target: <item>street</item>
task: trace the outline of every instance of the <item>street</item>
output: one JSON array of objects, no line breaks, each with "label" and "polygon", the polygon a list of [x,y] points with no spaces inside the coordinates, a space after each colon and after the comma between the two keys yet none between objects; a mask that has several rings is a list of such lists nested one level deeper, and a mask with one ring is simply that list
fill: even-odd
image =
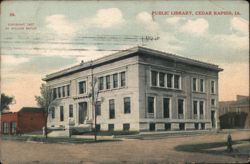
[{"label": "street", "polygon": [[[246,162],[247,159],[222,155],[215,155],[203,153],[198,153],[184,152],[175,150],[175,146],[186,144],[196,144],[201,143],[226,141],[228,133],[220,133],[218,134],[208,134],[192,136],[181,136],[161,139],[149,140],[128,139],[120,141],[96,143],[76,144],[47,144],[35,142],[2,141],[1,142],[1,161],[4,163],[176,163],[195,162],[218,163]],[[250,131],[235,131],[231,132],[232,140],[246,139],[250,137]]]}]

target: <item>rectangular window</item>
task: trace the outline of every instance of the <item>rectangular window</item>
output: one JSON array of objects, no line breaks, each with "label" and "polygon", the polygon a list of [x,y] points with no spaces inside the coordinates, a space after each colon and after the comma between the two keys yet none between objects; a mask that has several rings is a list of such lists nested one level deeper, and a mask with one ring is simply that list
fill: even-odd
[{"label": "rectangular window", "polygon": [[14,134],[16,133],[16,122],[11,122],[11,133]]},{"label": "rectangular window", "polygon": [[160,87],[165,87],[165,73],[161,73],[160,71],[159,76],[159,83]]},{"label": "rectangular window", "polygon": [[50,108],[51,112],[51,118],[54,119],[55,117],[55,108],[53,107]]},{"label": "rectangular window", "polygon": [[151,131],[155,131],[155,123],[150,123],[149,126],[149,130]]},{"label": "rectangular window", "polygon": [[154,97],[148,97],[148,113],[154,113]]},{"label": "rectangular window", "polygon": [[120,76],[121,75],[120,77],[121,79],[121,87],[124,87],[126,84],[126,79],[125,72],[121,72]]},{"label": "rectangular window", "polygon": [[61,87],[58,87],[58,98],[61,98]]},{"label": "rectangular window", "polygon": [[73,117],[73,105],[71,103],[69,106],[69,117]]},{"label": "rectangular window", "polygon": [[211,99],[211,105],[214,106],[215,106],[215,99]]},{"label": "rectangular window", "polygon": [[202,79],[200,79],[200,92],[204,92],[204,80]]},{"label": "rectangular window", "polygon": [[181,130],[185,130],[185,123],[179,123],[179,129]]},{"label": "rectangular window", "polygon": [[108,124],[108,131],[113,132],[114,130],[114,124]]},{"label": "rectangular window", "polygon": [[111,119],[115,118],[115,104],[114,99],[110,100],[109,101],[109,118]]},{"label": "rectangular window", "polygon": [[97,101],[96,104],[95,108],[96,106],[96,113],[97,117],[99,115],[101,115],[101,101]]},{"label": "rectangular window", "polygon": [[171,130],[171,124],[169,123],[165,123],[165,130]]},{"label": "rectangular window", "polygon": [[85,81],[81,81],[80,83],[79,81],[79,94],[87,93],[86,92],[86,82]]},{"label": "rectangular window", "polygon": [[55,88],[53,88],[53,99],[56,99],[57,97],[57,89]]},{"label": "rectangular window", "polygon": [[65,97],[65,86],[63,86],[62,89],[62,97]]},{"label": "rectangular window", "polygon": [[167,74],[167,86],[168,88],[172,88],[172,82],[173,74]]},{"label": "rectangular window", "polygon": [[164,113],[164,118],[169,118],[170,116],[170,99],[168,98],[163,98],[163,109],[164,111],[163,115]]},{"label": "rectangular window", "polygon": [[117,74],[113,74],[113,88],[117,88],[118,86],[118,74],[116,73]]},{"label": "rectangular window", "polygon": [[6,133],[4,134],[9,133],[9,123],[7,122],[3,122],[3,133]]},{"label": "rectangular window", "polygon": [[198,105],[197,107],[198,102],[197,101],[193,101],[193,114],[196,115],[197,115],[197,113]]},{"label": "rectangular window", "polygon": [[68,85],[66,86],[67,90],[67,96],[70,96],[70,85]]},{"label": "rectangular window", "polygon": [[199,123],[194,123],[195,129],[196,130],[200,129],[199,128]]},{"label": "rectangular window", "polygon": [[215,81],[211,81],[211,93],[214,94],[215,92]]},{"label": "rectangular window", "polygon": [[99,90],[103,90],[104,88],[103,78],[104,79],[103,77],[99,77],[98,79],[99,83],[98,82],[99,88],[98,86]]},{"label": "rectangular window", "polygon": [[110,89],[110,85],[111,87],[110,82],[110,75],[107,75],[106,78],[106,89]]},{"label": "rectangular window", "polygon": [[96,131],[99,132],[101,131],[101,125],[100,124],[96,124]]},{"label": "rectangular window", "polygon": [[195,78],[194,77],[192,81],[193,91],[197,91],[197,79]]},{"label": "rectangular window", "polygon": [[200,106],[199,104],[200,109],[199,107],[200,111],[200,115],[203,115],[204,111],[204,102],[202,101],[200,101]]},{"label": "rectangular window", "polygon": [[123,131],[129,131],[130,129],[130,124],[126,123],[127,124],[123,124]]},{"label": "rectangular window", "polygon": [[60,121],[64,121],[64,111],[63,106],[60,106]]},{"label": "rectangular window", "polygon": [[184,117],[183,112],[184,114],[184,100],[182,99],[178,99],[178,117],[179,119],[183,119]]},{"label": "rectangular window", "polygon": [[131,112],[130,109],[131,111],[130,97],[125,97],[124,100],[124,113],[127,114],[125,113],[130,113]]},{"label": "rectangular window", "polygon": [[178,75],[174,75],[174,87],[175,89],[179,89],[180,87],[180,76]]},{"label": "rectangular window", "polygon": [[151,85],[153,86],[157,86],[157,72],[155,71],[151,71]]}]

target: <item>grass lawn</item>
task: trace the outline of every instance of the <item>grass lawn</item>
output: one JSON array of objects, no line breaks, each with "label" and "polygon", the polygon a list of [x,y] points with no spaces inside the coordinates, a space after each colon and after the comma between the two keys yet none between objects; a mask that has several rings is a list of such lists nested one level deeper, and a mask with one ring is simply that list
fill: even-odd
[{"label": "grass lawn", "polygon": [[40,135],[28,135],[16,136],[12,136],[2,135],[1,138],[1,140],[7,140],[24,141],[42,142],[45,143],[64,143],[62,144],[69,143],[79,144],[84,143],[91,143],[104,142],[108,142],[121,141],[118,139],[97,139],[97,141],[94,140],[94,138],[78,138],[60,137],[48,137],[47,140],[44,136]]},{"label": "grass lawn", "polygon": [[175,147],[175,150],[180,151],[190,152],[207,153],[215,155],[226,155],[234,157],[249,158],[250,154],[250,139],[245,139],[241,140],[237,140],[233,141],[233,152],[228,152],[227,149],[227,145],[226,141],[224,142],[219,142],[205,143],[195,144],[179,145]]}]

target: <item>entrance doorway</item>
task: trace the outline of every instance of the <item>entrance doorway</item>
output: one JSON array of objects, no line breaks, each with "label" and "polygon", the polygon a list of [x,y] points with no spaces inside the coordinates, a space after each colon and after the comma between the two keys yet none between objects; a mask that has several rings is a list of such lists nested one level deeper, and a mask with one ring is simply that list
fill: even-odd
[{"label": "entrance doorway", "polygon": [[211,118],[212,128],[215,128],[216,124],[215,126],[215,111],[211,111]]},{"label": "entrance doorway", "polygon": [[79,103],[79,124],[84,124],[85,118],[86,120],[87,112],[87,102],[83,102]]}]

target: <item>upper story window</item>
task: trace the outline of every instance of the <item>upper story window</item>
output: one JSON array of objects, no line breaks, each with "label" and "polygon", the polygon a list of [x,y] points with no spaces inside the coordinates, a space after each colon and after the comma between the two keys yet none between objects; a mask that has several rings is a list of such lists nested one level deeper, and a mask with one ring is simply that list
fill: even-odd
[{"label": "upper story window", "polygon": [[62,97],[65,97],[65,86],[62,86]]},{"label": "upper story window", "polygon": [[148,113],[154,113],[154,97],[148,97]]},{"label": "upper story window", "polygon": [[67,96],[70,96],[70,85],[68,85],[66,86],[67,92]]},{"label": "upper story window", "polygon": [[155,71],[151,71],[151,86],[164,87],[174,89],[180,89],[181,87],[181,76],[177,74],[167,73],[159,72]]},{"label": "upper story window", "polygon": [[204,92],[205,91],[205,87],[203,86],[205,86],[204,82],[205,84],[204,79],[200,79],[200,92]]},{"label": "upper story window", "polygon": [[198,79],[194,78],[193,77],[192,82],[193,91],[197,91],[197,80]]},{"label": "upper story window", "polygon": [[103,81],[104,78],[103,77],[99,77],[98,79],[99,83],[98,82],[99,86],[99,90],[103,90],[104,88],[104,79]]},{"label": "upper story window", "polygon": [[113,75],[113,88],[117,88],[118,86],[118,74],[116,73],[114,74]]},{"label": "upper story window", "polygon": [[215,94],[215,81],[211,81],[211,93],[214,94]]},{"label": "upper story window", "polygon": [[180,87],[180,76],[178,75],[174,75],[174,87],[175,89],[179,89]]},{"label": "upper story window", "polygon": [[78,83],[79,89],[79,94],[80,94],[86,93],[86,82],[84,81],[82,81]]},{"label": "upper story window", "polygon": [[124,100],[124,113],[130,113],[131,112],[130,109],[131,111],[130,97],[125,97]]},{"label": "upper story window", "polygon": [[157,79],[157,72],[155,71],[151,71],[151,82],[152,86],[157,86],[157,82],[158,84]]},{"label": "upper story window", "polygon": [[165,73],[160,72],[159,75],[159,83],[160,87],[165,87]]},{"label": "upper story window", "polygon": [[167,86],[168,88],[172,88],[173,85],[172,84],[173,79],[172,81],[173,78],[173,74],[167,74]]},{"label": "upper story window", "polygon": [[126,84],[126,79],[125,72],[121,72],[120,75],[121,80],[120,78],[121,86],[122,87],[124,87]]},{"label": "upper story window", "polygon": [[61,98],[61,87],[58,87],[58,98]]},{"label": "upper story window", "polygon": [[110,83],[111,85],[110,80],[110,75],[107,75],[106,78],[106,89],[110,89],[111,86]]},{"label": "upper story window", "polygon": [[57,97],[57,89],[55,88],[53,88],[53,99],[56,99]]}]

